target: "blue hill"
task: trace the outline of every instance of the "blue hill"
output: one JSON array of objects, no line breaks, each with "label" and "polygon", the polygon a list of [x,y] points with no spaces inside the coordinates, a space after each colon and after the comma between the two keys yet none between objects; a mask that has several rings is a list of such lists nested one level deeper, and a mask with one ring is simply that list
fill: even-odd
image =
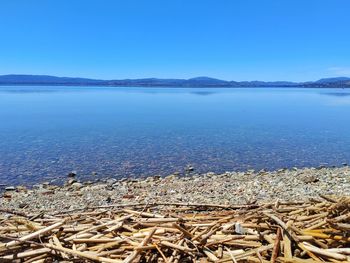
[{"label": "blue hill", "polygon": [[0,76],[0,85],[73,85],[80,86],[84,85],[93,86],[133,86],[148,87],[152,86],[161,87],[350,87],[350,78],[346,77],[326,78],[315,81],[296,83],[298,82],[278,81],[269,82],[259,81],[229,81],[206,77],[198,77],[187,79],[165,79],[153,78],[133,79],[111,80],[104,80],[85,78],[63,77],[44,75],[28,75],[12,74],[10,75],[4,75]]}]

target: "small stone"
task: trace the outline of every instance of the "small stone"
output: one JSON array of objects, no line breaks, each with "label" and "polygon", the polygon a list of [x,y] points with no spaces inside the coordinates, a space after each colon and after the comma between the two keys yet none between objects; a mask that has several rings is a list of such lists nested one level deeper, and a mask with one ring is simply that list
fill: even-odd
[{"label": "small stone", "polygon": [[187,171],[185,172],[190,172],[194,171],[194,167],[192,166],[187,166],[185,170]]},{"label": "small stone", "polygon": [[78,174],[77,173],[76,171],[73,171],[67,174],[69,175],[66,176],[70,177],[74,177]]},{"label": "small stone", "polygon": [[72,184],[77,182],[77,180],[73,179],[69,179],[66,183],[67,186],[73,185]]},{"label": "small stone", "polygon": [[113,178],[109,178],[111,179],[107,179],[106,182],[108,185],[113,185],[116,181],[117,183],[117,180]]},{"label": "small stone", "polygon": [[124,194],[122,198],[127,199],[131,199],[135,197],[133,194],[126,194],[125,196]]},{"label": "small stone", "polygon": [[50,188],[50,183],[49,182],[46,182],[42,183],[42,188],[46,188],[44,189]]},{"label": "small stone", "polygon": [[156,181],[160,179],[162,177],[158,175],[154,175],[156,176],[153,176],[153,180]]},{"label": "small stone", "polygon": [[83,186],[84,185],[78,182],[74,182],[76,183],[72,183],[71,186],[74,190],[78,190],[82,188]]},{"label": "small stone", "polygon": [[4,188],[6,189],[4,190],[9,191],[14,191],[17,189],[13,186],[9,186]]},{"label": "small stone", "polygon": [[138,179],[134,178],[133,178],[128,181],[131,183],[137,183],[140,181]]},{"label": "small stone", "polygon": [[319,181],[319,179],[314,175],[302,175],[301,177],[300,175],[300,180],[304,182],[305,183],[314,183]]},{"label": "small stone", "polygon": [[45,190],[40,193],[43,195],[50,195],[54,194],[54,191],[50,190]]},{"label": "small stone", "polygon": [[170,175],[164,178],[167,180],[175,180],[178,176],[174,174]]},{"label": "small stone", "polygon": [[28,204],[26,203],[21,203],[17,206],[22,209],[28,206]]},{"label": "small stone", "polygon": [[17,192],[25,192],[29,190],[24,186],[17,186],[16,189]]},{"label": "small stone", "polygon": [[107,191],[113,191],[114,190],[114,186],[112,185],[107,185],[106,188]]},{"label": "small stone", "polygon": [[82,196],[83,194],[79,191],[75,191],[71,193],[71,196]]},{"label": "small stone", "polygon": [[10,199],[12,198],[12,195],[10,193],[6,192],[3,194],[3,198]]}]

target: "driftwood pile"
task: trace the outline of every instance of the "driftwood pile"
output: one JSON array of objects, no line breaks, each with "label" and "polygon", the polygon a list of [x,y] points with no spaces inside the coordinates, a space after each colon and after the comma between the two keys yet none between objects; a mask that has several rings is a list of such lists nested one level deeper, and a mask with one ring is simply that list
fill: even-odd
[{"label": "driftwood pile", "polygon": [[232,206],[199,204],[140,204],[100,207],[65,212],[58,214],[47,214],[27,215],[10,211],[0,213],[0,262],[104,262],[108,263],[131,262],[280,262],[350,262],[350,197],[339,198],[323,197],[323,199],[312,199],[307,202],[279,202],[257,205]]}]

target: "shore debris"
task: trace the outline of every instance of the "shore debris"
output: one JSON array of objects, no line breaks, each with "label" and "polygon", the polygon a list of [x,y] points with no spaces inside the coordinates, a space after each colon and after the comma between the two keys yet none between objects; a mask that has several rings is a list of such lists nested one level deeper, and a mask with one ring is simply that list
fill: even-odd
[{"label": "shore debris", "polygon": [[293,262],[297,263],[318,262],[350,262],[350,197],[321,196],[305,202],[284,202],[280,201],[265,203],[233,206],[201,204],[163,204],[124,204],[109,206],[79,209],[72,211],[63,211],[54,213],[22,214],[15,211],[0,211],[0,262],[99,262],[120,263],[143,262],[202,262],[255,262],[259,263],[276,262]]}]

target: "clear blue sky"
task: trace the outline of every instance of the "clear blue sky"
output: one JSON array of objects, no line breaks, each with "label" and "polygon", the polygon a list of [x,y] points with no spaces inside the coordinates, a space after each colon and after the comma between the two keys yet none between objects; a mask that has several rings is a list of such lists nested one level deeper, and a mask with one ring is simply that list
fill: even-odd
[{"label": "clear blue sky", "polygon": [[287,80],[302,81],[334,76],[350,76],[350,0],[140,0],[0,0],[0,74],[20,73],[31,74],[46,74],[62,76],[76,76],[109,79],[150,77],[173,78],[188,78],[196,76],[208,76],[230,80]]}]

